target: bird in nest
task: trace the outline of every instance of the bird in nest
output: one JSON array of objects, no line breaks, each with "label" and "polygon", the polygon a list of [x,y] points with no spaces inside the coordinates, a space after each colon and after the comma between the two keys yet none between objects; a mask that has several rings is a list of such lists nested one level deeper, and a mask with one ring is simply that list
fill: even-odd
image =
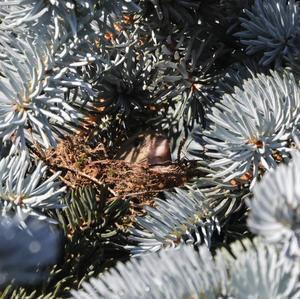
[{"label": "bird in nest", "polygon": [[168,138],[164,134],[153,132],[147,132],[134,135],[124,142],[118,151],[114,158],[119,160],[123,160],[130,163],[145,163],[151,165],[156,165],[165,164],[171,161],[171,157],[170,144]]}]

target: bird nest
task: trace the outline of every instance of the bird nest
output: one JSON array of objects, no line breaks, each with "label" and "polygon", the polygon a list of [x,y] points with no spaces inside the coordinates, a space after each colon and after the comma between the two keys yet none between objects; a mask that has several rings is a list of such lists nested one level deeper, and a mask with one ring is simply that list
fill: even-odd
[{"label": "bird nest", "polygon": [[68,136],[54,148],[49,149],[40,156],[48,166],[51,172],[61,171],[60,179],[71,189],[92,185],[97,188],[106,186],[110,193],[108,201],[113,201],[119,199],[130,199],[129,215],[127,215],[128,223],[133,222],[136,216],[143,215],[143,207],[146,205],[154,205],[154,198],[159,192],[183,185],[188,179],[188,169],[187,165],[180,163],[167,163],[163,165],[150,165],[147,163],[132,163],[121,160],[111,159],[102,144],[92,148],[84,139],[85,138],[78,135]]}]

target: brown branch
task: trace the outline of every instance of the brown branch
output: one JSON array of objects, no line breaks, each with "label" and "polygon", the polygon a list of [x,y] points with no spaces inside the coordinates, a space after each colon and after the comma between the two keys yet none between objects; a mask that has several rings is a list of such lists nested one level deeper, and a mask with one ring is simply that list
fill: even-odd
[{"label": "brown branch", "polygon": [[[60,175],[59,177],[63,183],[69,187],[69,188],[74,189],[77,187],[70,182],[64,178]],[[50,172],[54,174],[57,172],[53,170],[54,169],[49,168]]]},{"label": "brown branch", "polygon": [[[100,181],[95,178],[88,175],[81,171],[71,167],[67,166],[64,166],[60,165],[56,167],[68,170],[77,174],[91,181],[100,186],[106,185],[104,183]],[[115,193],[116,192],[109,187],[108,187],[108,190],[115,196],[119,196]]]}]

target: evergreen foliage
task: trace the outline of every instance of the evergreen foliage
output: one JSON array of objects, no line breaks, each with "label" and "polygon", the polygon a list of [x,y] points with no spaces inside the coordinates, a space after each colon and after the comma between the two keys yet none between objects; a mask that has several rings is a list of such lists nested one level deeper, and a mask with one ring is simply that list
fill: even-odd
[{"label": "evergreen foliage", "polygon": [[299,237],[299,192],[300,66],[299,62],[300,2],[294,0],[36,0],[0,0],[0,297],[5,299],[104,298],[300,298]]},{"label": "evergreen foliage", "polygon": [[206,142],[207,155],[217,159],[209,165],[218,169],[216,177],[224,177],[225,181],[240,177],[247,174],[252,186],[259,176],[260,172],[274,168],[278,162],[285,161],[289,158],[290,144],[294,138],[293,134],[295,130],[299,125],[299,94],[298,87],[292,74],[288,73],[281,75],[277,73],[274,73],[270,76],[259,74],[255,78],[244,81],[242,89],[236,87],[234,94],[225,94],[220,102],[213,106],[210,113],[207,116],[211,122],[208,132],[204,132],[205,137],[203,137]]},{"label": "evergreen foliage", "polygon": [[15,210],[26,211],[33,214],[41,213],[47,209],[53,209],[62,207],[61,198],[66,188],[67,187],[59,187],[60,183],[56,180],[59,175],[59,173],[54,174],[50,177],[43,181],[41,180],[45,177],[46,167],[39,161],[35,169],[28,173],[29,166],[30,162],[28,157],[23,151],[21,155],[11,156],[1,159],[0,164],[0,176],[1,180],[0,189],[0,205],[7,210],[10,209]]},{"label": "evergreen foliage", "polygon": [[218,252],[215,261],[206,247],[199,247],[199,253],[188,247],[182,247],[166,250],[158,254],[145,255],[139,260],[134,258],[126,264],[117,264],[115,269],[96,279],[91,279],[89,284],[85,283],[82,290],[73,293],[74,298],[142,298],[187,298],[191,297],[198,298],[257,298],[257,292],[261,298],[298,298],[300,290],[299,278],[299,265],[295,266],[292,261],[281,257],[274,247],[267,247],[257,241],[255,245],[245,241],[244,250],[240,243],[232,244],[231,251],[238,256],[236,260],[226,252]]},{"label": "evergreen foliage", "polygon": [[280,165],[276,171],[266,174],[260,183],[255,187],[253,200],[248,202],[251,209],[250,215],[248,219],[249,228],[254,232],[261,236],[267,243],[274,243],[282,247],[282,251],[289,255],[294,256],[299,255],[299,235],[298,231],[299,223],[299,190],[298,192],[299,185],[297,184],[299,173],[299,153],[297,153],[287,167],[287,165]]},{"label": "evergreen foliage", "polygon": [[154,252],[163,248],[177,246],[182,242],[197,245],[204,243],[210,248],[213,232],[218,233],[219,227],[218,221],[210,211],[207,204],[205,204],[205,197],[198,191],[187,191],[175,188],[175,192],[165,194],[165,200],[156,199],[157,208],[145,207],[147,214],[145,217],[139,217],[137,221],[139,229],[132,229],[130,240],[138,242],[137,246],[131,249],[132,254],[140,254],[149,251]]},{"label": "evergreen foliage", "polygon": [[[225,269],[219,268],[214,264],[212,257],[209,252],[205,247],[199,249],[199,253],[188,247],[181,247],[178,249],[166,250],[158,254],[154,254],[143,256],[140,261],[134,258],[127,264],[117,264],[115,269],[110,272],[105,273],[102,279],[92,279],[89,284],[84,284],[84,290],[73,293],[75,298],[105,298],[109,297],[138,298],[188,298],[194,294],[201,294],[202,298],[216,298],[217,291],[221,289],[222,283],[226,278],[226,274]],[[200,298],[198,295],[194,298]]]},{"label": "evergreen foliage", "polygon": [[260,0],[255,2],[251,9],[246,12],[247,18],[241,18],[241,25],[245,30],[236,35],[240,37],[243,44],[247,45],[246,52],[249,56],[260,52],[262,56],[258,63],[265,65],[275,62],[276,65],[281,65],[284,60],[293,59],[300,57],[298,51],[300,26],[299,11],[299,4],[295,0],[288,1],[282,0],[266,1]]}]

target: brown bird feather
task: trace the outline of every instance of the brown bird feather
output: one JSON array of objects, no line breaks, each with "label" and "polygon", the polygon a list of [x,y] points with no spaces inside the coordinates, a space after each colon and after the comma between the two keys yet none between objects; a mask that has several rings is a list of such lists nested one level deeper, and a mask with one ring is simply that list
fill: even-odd
[{"label": "brown bird feather", "polygon": [[162,134],[154,133],[145,133],[134,136],[129,139],[123,144],[114,159],[118,159],[123,160],[130,163],[148,163],[149,165],[158,164],[163,164],[167,162],[171,161],[170,145],[168,140],[166,136]]}]

